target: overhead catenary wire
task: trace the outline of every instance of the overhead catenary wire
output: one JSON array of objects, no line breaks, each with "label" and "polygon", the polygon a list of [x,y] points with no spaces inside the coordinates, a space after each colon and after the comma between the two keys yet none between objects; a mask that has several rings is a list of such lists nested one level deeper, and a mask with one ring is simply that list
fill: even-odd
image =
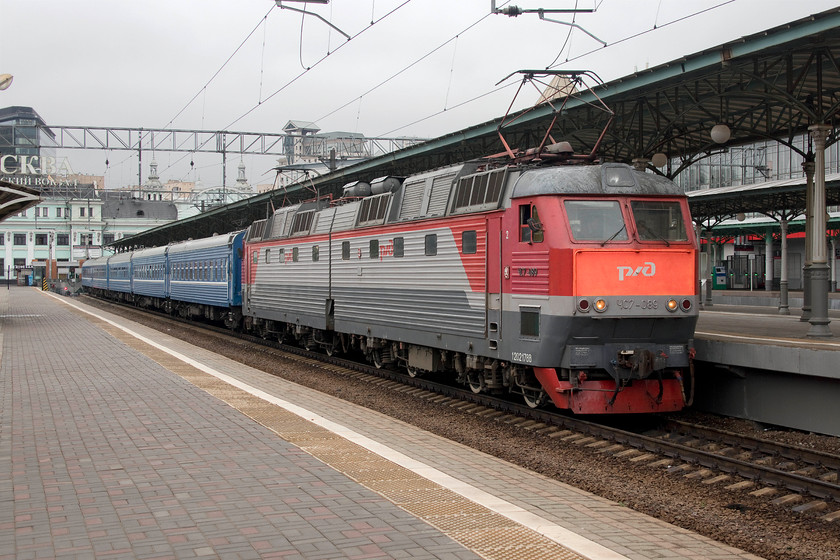
[{"label": "overhead catenary wire", "polygon": [[199,97],[228,64],[257,30],[265,21],[271,12],[276,6],[273,5],[240,43],[233,52],[207,81],[196,93],[162,128],[166,129]]},{"label": "overhead catenary wire", "polygon": [[568,58],[562,63],[550,65],[547,69],[552,69],[572,61],[580,59],[597,52],[645,35],[652,32],[657,31],[669,26],[686,20],[735,2],[737,0],[726,0],[715,5],[705,8],[657,26],[656,24],[650,29],[635,33],[603,46],[583,53],[572,58]]},{"label": "overhead catenary wire", "polygon": [[[370,25],[353,35],[344,43],[340,45],[334,50],[326,54],[311,66],[301,72],[285,84],[224,127],[225,130],[229,130],[235,124],[250,114],[265,103],[286,89],[333,54],[349,43],[352,39],[361,35],[367,31],[375,24],[382,21],[403,7],[411,2],[411,0],[406,0],[377,19],[372,21]],[[166,171],[183,160],[186,156],[186,154],[165,168]],[[237,49],[237,52],[259,26],[259,23],[245,40]],[[205,89],[212,79],[194,96],[187,106]],[[235,51],[225,64],[237,53]],[[216,73],[214,77],[219,74],[224,65]],[[186,109],[186,105],[179,113],[181,113]],[[270,11],[263,17],[268,17]],[[171,123],[177,115],[169,122]]]},{"label": "overhead catenary wire", "polygon": [[[324,55],[313,64],[305,69],[264,99],[263,104],[295,83],[302,77],[348,44],[352,42],[352,39],[359,37],[378,23],[384,20],[411,2],[413,0],[405,0],[379,18],[373,21],[367,26],[353,35],[345,42],[340,45],[334,50]],[[227,125],[224,129],[229,129],[235,124],[250,114],[262,105],[259,104],[252,107]]]}]

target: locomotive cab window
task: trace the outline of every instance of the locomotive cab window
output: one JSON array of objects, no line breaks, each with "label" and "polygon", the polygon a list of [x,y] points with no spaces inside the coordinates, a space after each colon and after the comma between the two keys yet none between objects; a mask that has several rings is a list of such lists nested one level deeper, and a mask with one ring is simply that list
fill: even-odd
[{"label": "locomotive cab window", "polygon": [[637,200],[630,203],[639,238],[641,241],[680,242],[688,241],[687,232],[680,204],[674,201],[663,201]]},{"label": "locomotive cab window", "polygon": [[538,211],[536,205],[526,204],[520,206],[520,241],[528,243],[540,243],[544,241],[544,235],[543,226],[540,220]]},{"label": "locomotive cab window", "polygon": [[605,243],[612,241],[628,241],[628,235],[621,209],[618,201],[604,200],[568,200],[564,203],[574,241],[596,241]]}]

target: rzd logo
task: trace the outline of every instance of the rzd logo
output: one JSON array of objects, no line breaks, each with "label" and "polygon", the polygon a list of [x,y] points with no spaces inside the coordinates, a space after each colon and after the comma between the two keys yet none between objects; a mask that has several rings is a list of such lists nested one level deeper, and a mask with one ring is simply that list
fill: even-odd
[{"label": "rzd logo", "polygon": [[655,275],[655,263],[651,262],[646,262],[634,269],[635,268],[628,266],[618,266],[619,281],[623,281],[626,277],[632,277],[642,275],[642,276],[651,277]]}]

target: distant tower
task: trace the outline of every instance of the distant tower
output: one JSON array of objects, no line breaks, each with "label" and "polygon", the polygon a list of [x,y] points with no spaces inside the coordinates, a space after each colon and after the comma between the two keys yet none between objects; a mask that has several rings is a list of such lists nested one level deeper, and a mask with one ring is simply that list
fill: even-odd
[{"label": "distant tower", "polygon": [[235,188],[239,191],[251,191],[251,187],[248,182],[245,173],[245,165],[243,161],[240,161],[238,168],[238,176],[236,181]]},{"label": "distant tower", "polygon": [[545,89],[537,101],[537,105],[548,101],[552,101],[561,99],[570,95],[576,92],[575,84],[566,77],[561,75],[556,75]]},{"label": "distant tower", "polygon": [[153,158],[150,164],[150,173],[147,182],[143,185],[142,190],[145,191],[145,195],[141,191],[141,198],[144,198],[148,200],[162,200],[162,191],[164,190],[164,186],[159,179],[156,162]]}]

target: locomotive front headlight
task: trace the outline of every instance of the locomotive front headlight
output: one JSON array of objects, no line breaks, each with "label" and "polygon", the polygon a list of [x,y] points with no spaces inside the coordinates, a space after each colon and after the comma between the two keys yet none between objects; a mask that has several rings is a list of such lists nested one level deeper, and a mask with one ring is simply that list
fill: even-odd
[{"label": "locomotive front headlight", "polygon": [[594,301],[594,309],[598,312],[604,312],[607,308],[607,301],[604,299],[600,298]]},{"label": "locomotive front headlight", "polygon": [[672,312],[676,311],[679,307],[679,305],[676,299],[671,298],[667,301],[666,306],[668,310],[668,311]]}]

